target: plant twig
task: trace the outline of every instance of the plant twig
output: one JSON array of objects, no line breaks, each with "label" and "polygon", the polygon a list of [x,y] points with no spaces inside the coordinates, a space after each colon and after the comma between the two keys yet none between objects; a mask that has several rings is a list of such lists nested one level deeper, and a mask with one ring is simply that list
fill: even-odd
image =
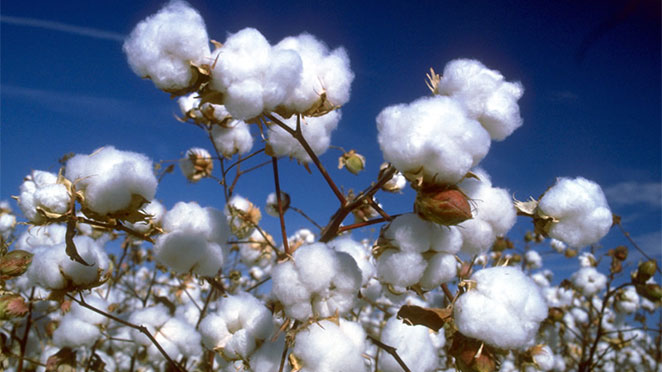
[{"label": "plant twig", "polygon": [[22,372],[23,368],[23,362],[25,358],[25,354],[29,333],[32,323],[32,318],[33,300],[35,289],[35,287],[32,287],[29,299],[28,311],[26,319],[26,323],[24,332],[23,337],[20,341],[20,356],[18,361],[17,372]]},{"label": "plant twig", "polygon": [[289,247],[284,218],[284,214],[280,188],[278,166],[278,161],[276,157],[272,157],[272,164],[274,180],[275,187],[280,225],[282,237],[283,244],[286,255],[291,255],[290,247]]},{"label": "plant twig", "polygon": [[385,344],[373,337],[369,335],[367,337],[377,346],[385,351],[391,355],[405,372],[411,372],[411,370],[409,369],[405,363],[398,354],[396,348],[393,347]]},{"label": "plant twig", "polygon": [[90,305],[83,299],[82,294],[80,299],[78,299],[73,296],[69,294],[65,295],[80,305],[86,308],[124,325],[137,330],[142,333],[145,334],[169,363],[174,367],[176,371],[182,372],[186,372],[186,370],[173,360],[170,357],[154,337],[144,325],[137,325],[117,317],[109,313],[103,311],[95,307]]}]

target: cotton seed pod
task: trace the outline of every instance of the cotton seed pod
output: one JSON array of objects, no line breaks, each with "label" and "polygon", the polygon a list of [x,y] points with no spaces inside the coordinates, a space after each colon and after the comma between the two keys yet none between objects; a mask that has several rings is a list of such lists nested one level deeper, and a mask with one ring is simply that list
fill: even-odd
[{"label": "cotton seed pod", "polygon": [[471,208],[467,196],[454,185],[424,185],[418,190],[414,205],[414,210],[422,219],[442,225],[456,225],[468,219],[472,218]]},{"label": "cotton seed pod", "polygon": [[644,285],[636,285],[635,288],[638,294],[653,302],[659,302],[662,298],[662,287],[655,283],[649,283]]},{"label": "cotton seed pod", "polygon": [[20,317],[24,315],[28,312],[28,307],[25,302],[22,296],[12,293],[8,293],[0,296],[0,319],[6,320],[15,317]]},{"label": "cotton seed pod", "polygon": [[563,320],[564,312],[562,308],[558,307],[550,307],[548,311],[548,319],[552,321],[553,322],[560,322]]},{"label": "cotton seed pod", "polygon": [[180,165],[184,174],[190,182],[196,182],[205,177],[209,177],[211,175],[213,168],[213,160],[210,154],[207,150],[200,148],[190,148],[186,154],[186,158],[180,161]]},{"label": "cotton seed pod", "polygon": [[350,150],[342,155],[339,159],[338,169],[342,169],[344,167],[353,174],[355,175],[364,170],[366,162],[365,157],[355,152],[355,150]]},{"label": "cotton seed pod", "polygon": [[628,253],[628,249],[626,246],[620,245],[622,246],[617,246],[616,248],[609,251],[609,255],[621,261],[625,261],[627,259]]},{"label": "cotton seed pod", "polygon": [[649,280],[655,273],[657,269],[657,264],[655,260],[650,260],[641,263],[638,268],[636,273],[633,278],[634,283],[642,284]]},{"label": "cotton seed pod", "polygon": [[0,258],[0,279],[4,280],[22,275],[29,267],[32,261],[33,254],[23,250],[14,250],[7,253],[7,254]]}]

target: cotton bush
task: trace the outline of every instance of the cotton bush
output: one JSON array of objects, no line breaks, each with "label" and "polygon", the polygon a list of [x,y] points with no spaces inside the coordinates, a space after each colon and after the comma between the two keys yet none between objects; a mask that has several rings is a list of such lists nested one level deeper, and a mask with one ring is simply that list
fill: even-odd
[{"label": "cotton bush", "polygon": [[[465,58],[448,61],[441,76],[430,69],[427,84],[432,94],[397,104],[386,102],[376,112],[377,141],[384,163],[356,149],[339,147],[346,139],[331,138],[345,116],[355,76],[347,50],[305,32],[274,42],[253,26],[228,31],[222,44],[209,38],[203,15],[183,0],[173,0],[136,25],[122,46],[131,70],[177,100],[178,120],[201,132],[206,143],[182,143],[173,156],[156,164],[145,154],[104,146],[92,152],[64,157],[60,171],[31,171],[24,179],[16,199],[24,218],[15,216],[9,203],[0,201],[0,329],[2,370],[161,371],[410,371],[657,370],[661,362],[651,319],[658,315],[662,292],[657,261],[623,247],[600,247],[599,242],[620,219],[612,214],[600,185],[581,177],[559,179],[547,190],[531,190],[540,198],[516,202],[506,186],[495,183],[482,163],[494,141],[503,141],[523,124],[519,103],[524,91],[522,84],[477,60]],[[328,157],[366,182],[363,188],[340,184]],[[178,177],[186,189],[172,199],[156,193]],[[194,200],[210,185],[217,188],[205,205]],[[532,220],[531,232],[513,228],[518,217]],[[312,187],[307,173],[319,173],[324,183]],[[292,176],[291,167],[305,168],[303,176]],[[375,166],[373,177],[361,174]]]}]

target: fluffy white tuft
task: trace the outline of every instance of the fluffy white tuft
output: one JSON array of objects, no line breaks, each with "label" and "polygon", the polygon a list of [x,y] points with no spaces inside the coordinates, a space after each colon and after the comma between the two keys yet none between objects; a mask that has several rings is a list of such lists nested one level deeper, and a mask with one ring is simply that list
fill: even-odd
[{"label": "fluffy white tuft", "polygon": [[208,36],[203,19],[197,11],[184,1],[178,0],[172,0],[157,13],[140,22],[134,29],[124,43],[123,48],[132,69],[138,76],[151,79],[157,87],[166,91],[176,91],[187,88],[192,84],[193,76],[191,68],[191,61],[197,65],[207,64],[211,62]]}]

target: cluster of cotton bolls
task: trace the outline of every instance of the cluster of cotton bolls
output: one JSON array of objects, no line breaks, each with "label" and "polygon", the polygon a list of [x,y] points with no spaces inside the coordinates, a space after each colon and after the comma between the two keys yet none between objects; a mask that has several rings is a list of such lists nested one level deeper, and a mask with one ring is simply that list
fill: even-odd
[{"label": "cluster of cotton bolls", "polygon": [[506,82],[501,74],[484,66],[479,61],[462,59],[449,62],[446,67],[433,97],[420,98],[409,104],[401,104],[387,107],[377,116],[378,139],[384,158],[405,174],[422,175],[427,182],[453,184],[459,181],[487,155],[492,140],[503,140],[522,124],[517,101],[523,93],[521,84]]}]

